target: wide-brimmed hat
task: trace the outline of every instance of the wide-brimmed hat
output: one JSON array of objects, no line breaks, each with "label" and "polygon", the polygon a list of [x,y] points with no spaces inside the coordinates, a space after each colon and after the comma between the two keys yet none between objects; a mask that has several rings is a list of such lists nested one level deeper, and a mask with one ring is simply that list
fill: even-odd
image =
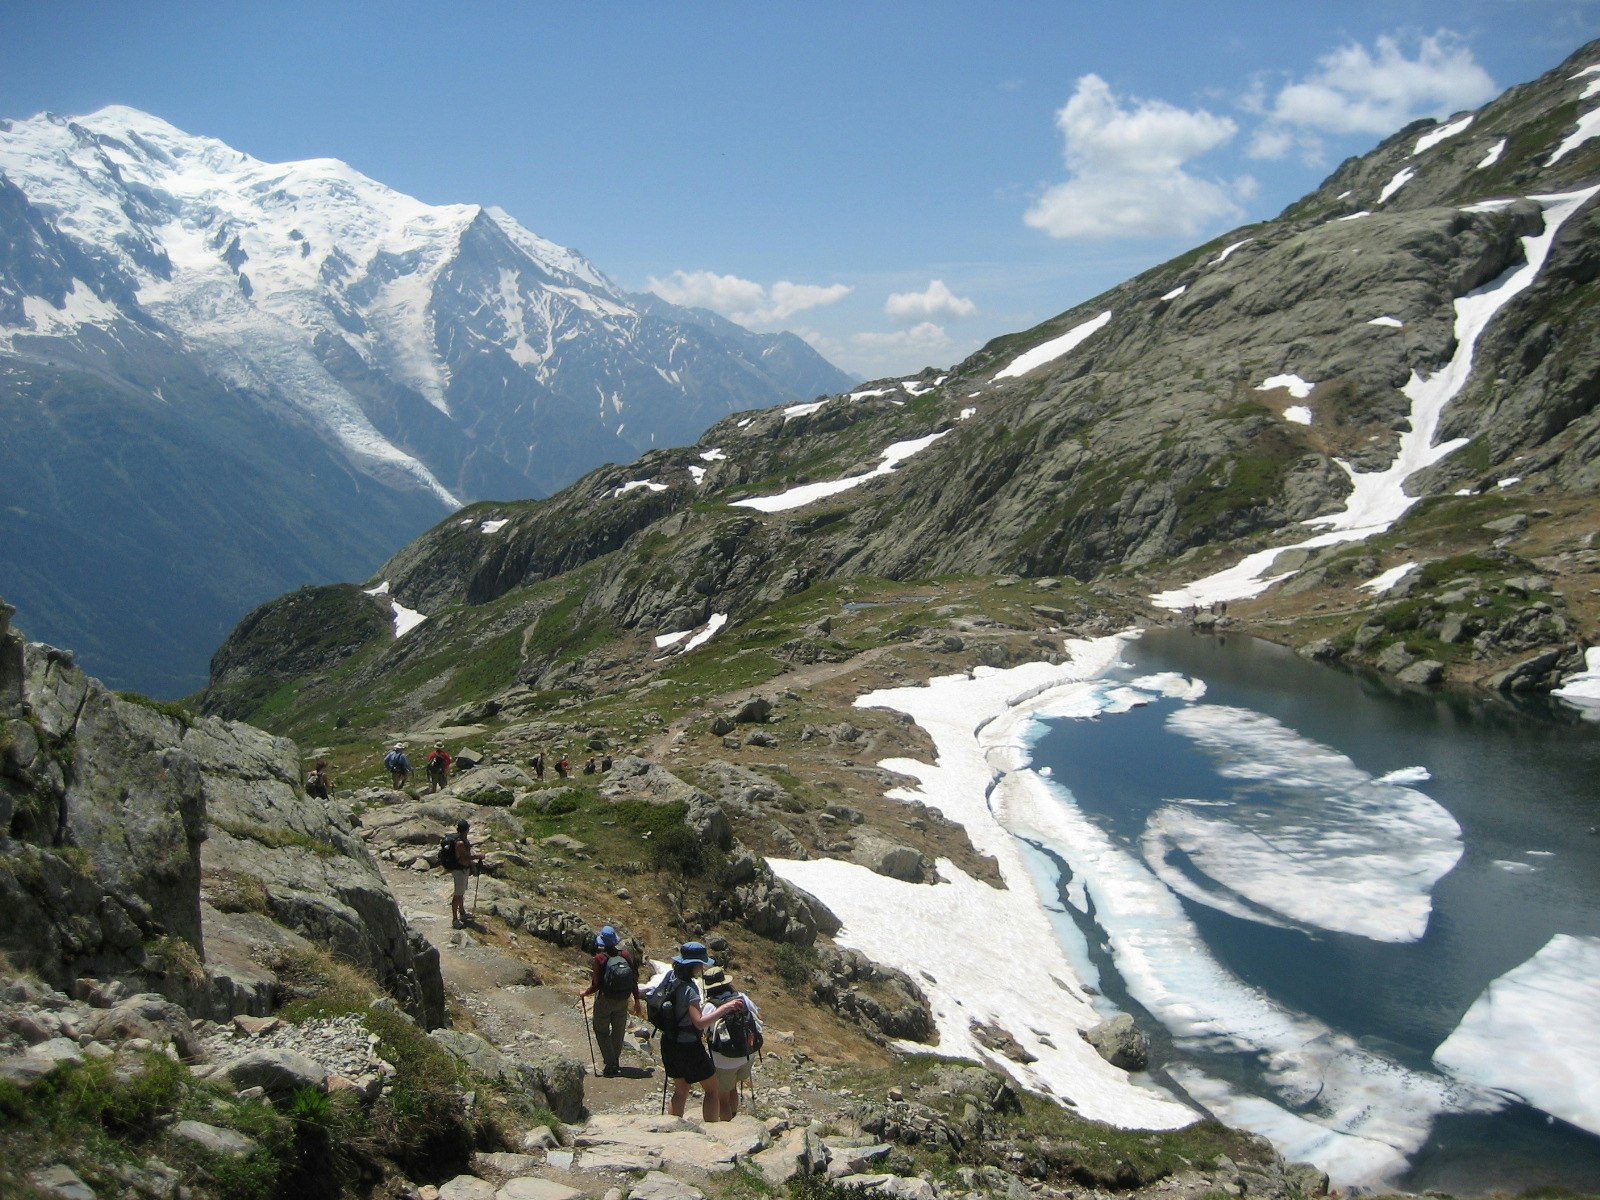
[{"label": "wide-brimmed hat", "polygon": [[673,963],[681,966],[694,965],[711,966],[715,965],[715,960],[710,957],[708,950],[704,943],[696,941],[682,944],[678,955],[674,956]]},{"label": "wide-brimmed hat", "polygon": [[614,947],[619,944],[620,939],[615,929],[609,925],[602,928],[597,938],[598,944],[604,947]]},{"label": "wide-brimmed hat", "polygon": [[702,977],[702,983],[708,993],[732,988],[732,984],[723,967],[719,966],[711,966],[704,971]]},{"label": "wide-brimmed hat", "polygon": [[394,744],[394,750],[404,750],[404,743],[398,742]]}]

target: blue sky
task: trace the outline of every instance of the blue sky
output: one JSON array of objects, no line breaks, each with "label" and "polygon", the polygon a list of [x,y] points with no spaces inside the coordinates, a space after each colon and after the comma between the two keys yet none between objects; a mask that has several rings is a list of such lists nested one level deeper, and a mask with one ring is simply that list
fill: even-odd
[{"label": "blue sky", "polygon": [[1409,119],[1469,108],[1552,67],[1600,31],[1600,0],[1325,0],[1321,3],[1068,2],[730,3],[320,3],[0,2],[0,117],[86,113],[109,103],[129,104],[268,161],[331,156],[426,202],[499,204],[537,234],[580,250],[621,285],[715,308],[756,329],[793,328],[843,367],[869,377],[955,363],[991,337],[1035,324],[1150,266],[1241,224],[1271,216]]}]

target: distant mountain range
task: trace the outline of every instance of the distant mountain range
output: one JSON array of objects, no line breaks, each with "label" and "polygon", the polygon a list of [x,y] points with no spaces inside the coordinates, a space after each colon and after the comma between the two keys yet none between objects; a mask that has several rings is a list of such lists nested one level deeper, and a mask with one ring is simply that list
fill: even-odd
[{"label": "distant mountain range", "polygon": [[470,205],[430,206],[391,190],[331,158],[272,165],[124,106],[82,117],[0,121],[0,539],[0,593],[18,605],[33,635],[77,647],[108,682],[160,694],[184,693],[204,681],[206,655],[250,605],[302,582],[363,577],[391,551],[456,507],[476,499],[542,497],[606,461],[628,461],[652,447],[685,444],[726,414],[837,391],[853,381],[792,334],[756,335],[713,314],[622,291],[582,255],[532,234],[501,210]]}]

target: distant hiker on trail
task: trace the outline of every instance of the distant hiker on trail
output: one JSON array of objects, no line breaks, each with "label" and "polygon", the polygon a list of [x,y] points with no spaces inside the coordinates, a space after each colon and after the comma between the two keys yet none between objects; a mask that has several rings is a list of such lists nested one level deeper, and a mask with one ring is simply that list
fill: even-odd
[{"label": "distant hiker on trail", "polygon": [[403,743],[396,743],[392,749],[385,755],[384,766],[391,774],[393,786],[397,791],[404,787],[411,772],[411,768],[408,758],[405,753]]},{"label": "distant hiker on trail", "polygon": [[626,1034],[628,1010],[631,1002],[635,1011],[642,1014],[642,993],[639,987],[637,967],[633,954],[621,945],[621,940],[614,927],[608,925],[601,930],[597,939],[597,953],[593,956],[590,985],[581,995],[595,997],[592,1014],[593,1031],[604,1064],[602,1075],[612,1077],[621,1073],[620,1056]]},{"label": "distant hiker on trail", "polygon": [[536,775],[539,780],[543,780],[545,769],[545,755],[542,750],[530,759],[530,764]]},{"label": "distant hiker on trail", "polygon": [[455,837],[445,843],[453,849],[453,860],[450,864],[453,880],[452,905],[452,928],[463,928],[467,923],[465,900],[469,876],[482,862],[485,857],[483,853],[472,848],[469,838],[470,823],[462,819],[457,825]]},{"label": "distant hiker on trail", "polygon": [[595,774],[597,770],[597,766],[596,759],[591,755],[587,760],[582,772],[587,775]]},{"label": "distant hiker on trail", "polygon": [[612,755],[607,754],[602,757],[600,766],[601,772],[607,772],[612,769],[613,763]]},{"label": "distant hiker on trail", "polygon": [[570,761],[564,753],[555,765],[558,776],[564,780],[568,778],[570,773],[571,768]]},{"label": "distant hiker on trail", "polygon": [[715,1068],[702,1040],[702,1033],[719,1019],[741,1008],[744,1002],[736,997],[716,1007],[704,1004],[696,976],[705,968],[716,965],[702,942],[690,942],[682,945],[672,962],[672,971],[661,987],[671,986],[674,1027],[663,1031],[660,1049],[664,1072],[675,1084],[669,1110],[675,1116],[683,1117],[691,1087],[700,1083],[703,1093],[702,1115],[705,1122],[712,1123],[722,1119]]},{"label": "distant hiker on trail", "polygon": [[706,996],[705,1007],[713,1009],[735,998],[743,1002],[743,1007],[717,1020],[711,1027],[707,1041],[715,1071],[721,1121],[731,1121],[737,1115],[739,1106],[739,1084],[750,1082],[753,1060],[763,1044],[758,1008],[746,994],[734,990],[722,967],[713,966],[705,970],[702,980]]},{"label": "distant hiker on trail", "polygon": [[331,791],[330,783],[327,773],[327,762],[319,760],[306,783],[306,791],[309,796],[325,799],[329,798]]},{"label": "distant hiker on trail", "polygon": [[442,742],[436,741],[433,750],[429,752],[426,762],[427,771],[430,782],[430,792],[436,792],[448,785],[450,772],[454,760],[447,750],[443,749]]}]

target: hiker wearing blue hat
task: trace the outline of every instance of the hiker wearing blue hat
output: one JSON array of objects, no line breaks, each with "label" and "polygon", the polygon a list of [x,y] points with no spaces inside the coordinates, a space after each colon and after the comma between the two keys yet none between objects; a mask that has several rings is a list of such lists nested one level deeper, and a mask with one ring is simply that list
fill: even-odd
[{"label": "hiker wearing blue hat", "polygon": [[742,1008],[743,1001],[736,997],[717,1007],[705,1005],[697,978],[704,969],[715,964],[703,942],[687,942],[672,959],[672,971],[663,986],[670,1001],[673,1016],[670,1025],[663,1029],[660,1049],[664,1072],[675,1084],[669,1110],[673,1115],[683,1117],[692,1085],[701,1084],[703,1095],[702,1115],[706,1123],[717,1122],[722,1118],[714,1065],[702,1039],[703,1032],[721,1018]]},{"label": "hiker wearing blue hat", "polygon": [[592,1017],[594,1036],[604,1063],[602,1075],[612,1077],[621,1074],[620,1055],[625,1039],[630,1001],[637,1012],[640,1008],[641,992],[638,983],[637,965],[633,953],[623,946],[615,928],[607,924],[596,938],[597,951],[593,958],[590,985],[581,997],[595,996]]}]

